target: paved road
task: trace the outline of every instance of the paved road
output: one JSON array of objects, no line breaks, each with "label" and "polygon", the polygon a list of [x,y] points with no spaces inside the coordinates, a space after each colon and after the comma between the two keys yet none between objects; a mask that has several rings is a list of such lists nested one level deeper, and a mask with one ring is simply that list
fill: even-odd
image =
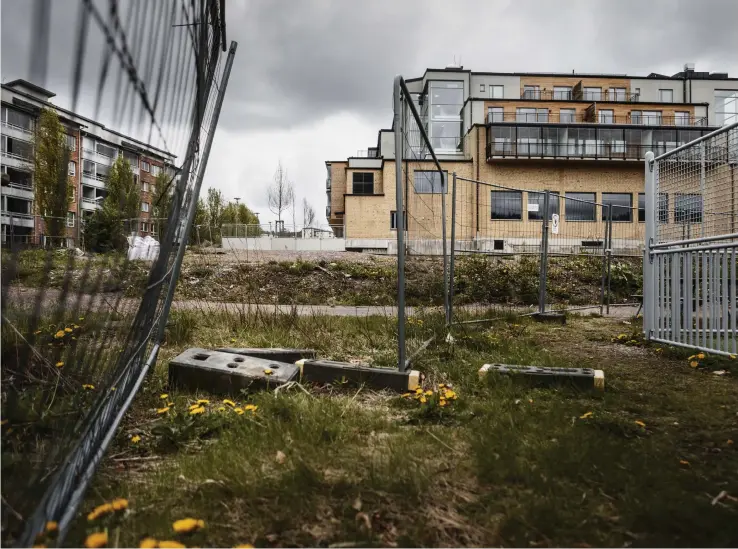
[{"label": "paved road", "polygon": [[[183,300],[173,302],[173,310],[201,311],[205,313],[223,311],[234,313],[249,314],[257,313],[268,314],[282,313],[303,316],[352,316],[356,317],[377,316],[397,316],[397,308],[393,306],[301,305],[253,304],[198,300]],[[137,309],[139,301],[134,298],[124,298],[117,294],[82,295],[78,310],[87,311],[109,310],[114,309],[120,312],[133,312]],[[503,313],[507,312],[528,313],[535,311],[530,307],[516,307],[501,305],[492,306],[476,305],[464,305],[454,309],[466,313],[481,313],[493,310]],[[38,289],[14,287],[10,291],[9,299],[12,303],[33,306],[38,295]],[[636,314],[637,306],[611,306],[610,316],[616,318],[629,318]],[[55,308],[60,298],[60,291],[56,289],[47,289],[43,297],[43,308]],[[412,315],[422,311],[441,311],[441,307],[430,307],[420,308],[408,307],[407,314]],[[582,314],[599,313],[599,304],[584,308],[578,307],[576,312]],[[74,308],[77,304],[78,295],[67,296],[67,307]]]}]

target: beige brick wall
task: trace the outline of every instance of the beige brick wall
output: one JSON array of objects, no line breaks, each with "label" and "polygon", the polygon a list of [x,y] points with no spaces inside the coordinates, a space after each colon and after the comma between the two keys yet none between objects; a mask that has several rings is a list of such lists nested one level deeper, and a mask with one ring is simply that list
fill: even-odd
[{"label": "beige brick wall", "polygon": [[344,195],[346,192],[346,174],[347,162],[332,162],[330,167],[331,171],[331,193],[330,197],[331,203],[331,216],[329,220],[330,224],[338,225],[343,223],[344,215],[338,213],[345,212],[345,204]]}]

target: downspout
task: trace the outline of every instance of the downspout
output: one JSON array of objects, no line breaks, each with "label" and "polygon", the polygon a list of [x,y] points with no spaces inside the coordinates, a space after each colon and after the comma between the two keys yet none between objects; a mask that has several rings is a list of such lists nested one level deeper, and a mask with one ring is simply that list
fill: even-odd
[{"label": "downspout", "polygon": [[[476,192],[476,228],[475,241],[479,236],[479,183],[475,184]],[[476,179],[478,182],[480,177],[479,156],[479,126],[477,126],[476,139],[476,162],[475,160],[476,168]],[[486,161],[486,149],[484,155]]]}]

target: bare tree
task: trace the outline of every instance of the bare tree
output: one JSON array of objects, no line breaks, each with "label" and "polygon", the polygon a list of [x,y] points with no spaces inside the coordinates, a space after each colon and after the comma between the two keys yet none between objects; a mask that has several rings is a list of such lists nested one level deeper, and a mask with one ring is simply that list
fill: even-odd
[{"label": "bare tree", "polygon": [[308,228],[312,227],[312,226],[315,221],[316,217],[316,213],[312,205],[308,202],[306,198],[303,198],[302,204],[303,214],[303,223],[304,227]]},{"label": "bare tree", "polygon": [[278,217],[278,225],[281,225],[282,217],[282,213],[294,205],[294,185],[287,177],[287,172],[283,168],[280,161],[274,175],[274,179],[272,184],[268,189],[268,209]]}]

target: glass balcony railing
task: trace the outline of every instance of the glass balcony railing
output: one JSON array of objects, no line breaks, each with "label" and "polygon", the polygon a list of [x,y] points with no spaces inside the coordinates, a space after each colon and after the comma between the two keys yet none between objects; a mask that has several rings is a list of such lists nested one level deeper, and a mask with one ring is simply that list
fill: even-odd
[{"label": "glass balcony railing", "polygon": [[503,123],[525,123],[580,124],[622,124],[627,125],[650,126],[707,127],[707,117],[676,115],[662,115],[638,113],[632,113],[625,115],[616,115],[601,111],[591,113],[561,112],[557,113],[545,112],[535,108],[536,112],[506,111],[489,111],[487,117],[488,124]]},{"label": "glass balcony railing", "polygon": [[592,91],[556,90],[522,89],[520,95],[521,99],[529,100],[562,101],[571,101],[575,100],[594,101],[627,102],[638,102],[641,96],[637,93],[633,93],[618,89],[610,89],[598,91]]}]

